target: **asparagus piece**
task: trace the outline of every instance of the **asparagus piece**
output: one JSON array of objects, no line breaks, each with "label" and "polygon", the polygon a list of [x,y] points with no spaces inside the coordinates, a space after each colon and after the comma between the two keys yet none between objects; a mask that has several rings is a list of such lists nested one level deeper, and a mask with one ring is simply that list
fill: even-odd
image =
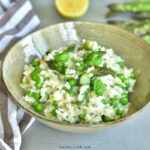
[{"label": "asparagus piece", "polygon": [[109,17],[114,15],[118,13],[125,12],[136,12],[134,13],[141,12],[150,12],[150,1],[143,1],[139,2],[128,2],[121,4],[111,4],[107,6],[111,9],[110,10],[106,16]]},{"label": "asparagus piece", "polygon": [[49,60],[51,61],[46,61],[46,62],[50,69],[54,69],[58,71],[63,74],[65,74],[65,72],[67,68],[67,66],[62,63],[55,60]]},{"label": "asparagus piece", "polygon": [[125,29],[129,31],[134,33],[135,34],[139,36],[145,34],[149,34],[150,32],[150,20],[146,20],[142,22],[140,21],[125,21],[127,22],[121,21],[108,21],[108,23],[112,24]]},{"label": "asparagus piece", "polygon": [[140,20],[150,19],[150,12],[140,12],[142,13],[138,13],[133,16],[133,18]]},{"label": "asparagus piece", "polygon": [[113,76],[117,75],[115,74],[117,73],[109,68],[105,67],[99,67],[101,68],[97,67],[99,68],[95,68],[92,72],[94,76],[102,76],[110,74]]}]

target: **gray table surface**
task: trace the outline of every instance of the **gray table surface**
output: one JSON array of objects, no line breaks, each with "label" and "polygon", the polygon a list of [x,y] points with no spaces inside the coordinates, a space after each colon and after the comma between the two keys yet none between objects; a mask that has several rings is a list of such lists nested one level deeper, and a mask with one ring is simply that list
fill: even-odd
[{"label": "gray table surface", "polygon": [[[102,131],[95,133],[81,134],[65,133],[67,132],[58,131],[47,126],[37,121],[35,121],[31,127],[27,130],[23,136],[22,141],[22,145],[21,150],[150,150],[150,106],[149,106],[137,116],[131,120],[128,121],[120,125],[113,128]],[[44,26],[51,24],[55,24],[61,22],[70,21],[72,20],[63,19],[57,12],[54,5],[54,0],[31,0],[36,12],[39,16],[41,20],[41,25]],[[123,2],[128,0],[90,0],[90,7],[86,15],[84,17],[74,20],[82,20],[93,21],[106,22],[105,14],[108,10],[106,5],[112,2]],[[130,14],[124,14],[117,17],[113,17],[113,19],[129,19]]]}]

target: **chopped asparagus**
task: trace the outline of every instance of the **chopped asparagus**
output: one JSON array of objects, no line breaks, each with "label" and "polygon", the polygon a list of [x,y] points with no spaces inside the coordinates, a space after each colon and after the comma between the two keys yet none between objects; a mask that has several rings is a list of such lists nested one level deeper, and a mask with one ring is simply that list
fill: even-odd
[{"label": "chopped asparagus", "polygon": [[110,74],[113,76],[115,76],[116,72],[115,74],[115,71],[111,70],[110,68],[102,67],[103,68],[99,67],[101,68],[95,68],[92,72],[94,76],[102,76]]},{"label": "chopped asparagus", "polygon": [[54,69],[58,71],[63,74],[64,74],[67,68],[68,67],[64,64],[55,60],[50,60],[52,61],[46,61],[46,62],[50,69]]}]

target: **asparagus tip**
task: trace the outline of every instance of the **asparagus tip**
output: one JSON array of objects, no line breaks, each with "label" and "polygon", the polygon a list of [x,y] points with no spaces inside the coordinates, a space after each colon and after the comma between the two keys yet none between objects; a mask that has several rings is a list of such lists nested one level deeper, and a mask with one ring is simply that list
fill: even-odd
[{"label": "asparagus tip", "polygon": [[114,8],[115,4],[108,4],[107,7],[112,10]]},{"label": "asparagus tip", "polygon": [[118,13],[116,8],[116,4],[110,4],[106,6],[109,8],[109,12],[106,14],[106,18],[116,15]]}]

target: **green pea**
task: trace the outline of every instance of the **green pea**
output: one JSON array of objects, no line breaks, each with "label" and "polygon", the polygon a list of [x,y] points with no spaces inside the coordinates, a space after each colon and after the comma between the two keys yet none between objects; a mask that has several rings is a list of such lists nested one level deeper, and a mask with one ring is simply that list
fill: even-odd
[{"label": "green pea", "polygon": [[38,67],[36,67],[34,71],[37,73],[38,73],[42,70],[41,69],[38,65]]},{"label": "green pea", "polygon": [[130,76],[132,79],[135,79],[135,75],[133,71]]},{"label": "green pea", "polygon": [[111,101],[110,105],[114,107],[112,108],[116,108],[118,105],[117,101]]},{"label": "green pea", "polygon": [[56,108],[51,111],[52,116],[57,116],[56,110],[58,110]]},{"label": "green pea", "polygon": [[113,101],[117,100],[117,96],[115,96],[111,98],[111,101]]},{"label": "green pea", "polygon": [[105,115],[103,119],[104,121],[105,122],[109,122],[113,120],[109,117],[107,116],[106,116]]},{"label": "green pea", "polygon": [[76,80],[74,79],[69,79],[68,81],[71,87],[75,85],[76,85]]},{"label": "green pea", "polygon": [[28,91],[27,94],[30,98],[31,97],[33,96],[33,93],[30,91]]},{"label": "green pea", "polygon": [[76,69],[81,71],[84,70],[85,66],[85,63],[84,62],[80,62],[80,65],[75,67],[77,68]]},{"label": "green pea", "polygon": [[100,101],[104,104],[106,104],[107,103],[105,99],[103,99]]},{"label": "green pea", "polygon": [[35,108],[36,111],[41,113],[42,112],[44,111],[44,106],[41,104],[37,104]]},{"label": "green pea", "polygon": [[85,114],[81,114],[80,113],[79,118],[83,120],[85,118]]},{"label": "green pea", "polygon": [[128,83],[130,82],[126,83],[126,88],[129,88],[130,87],[130,83]]},{"label": "green pea", "polygon": [[40,81],[39,72],[41,71],[40,67],[36,67],[34,71],[31,72],[30,76],[32,80],[36,81]]},{"label": "green pea", "polygon": [[123,92],[122,95],[122,97],[124,97],[128,99],[128,94],[125,92]]},{"label": "green pea", "polygon": [[119,74],[118,76],[122,81],[125,80],[125,75],[123,74]]},{"label": "green pea", "polygon": [[31,79],[35,81],[40,80],[40,78],[38,74],[37,73],[33,71],[30,75]]},{"label": "green pea", "polygon": [[38,61],[33,61],[32,64],[33,67],[35,67],[39,66],[40,62]]},{"label": "green pea", "polygon": [[123,81],[127,89],[128,88],[130,87],[130,84],[128,80],[126,79],[123,80]]},{"label": "green pea", "polygon": [[76,59],[72,59],[73,62],[76,63],[79,61]]},{"label": "green pea", "polygon": [[68,90],[68,92],[70,96],[74,96],[75,95],[74,91],[70,90]]},{"label": "green pea", "polygon": [[55,100],[54,99],[53,104],[54,106],[58,106],[59,102]]},{"label": "green pea", "polygon": [[80,77],[80,81],[79,81],[81,85],[89,85],[90,83],[90,78],[88,74],[84,74]]},{"label": "green pea", "polygon": [[124,97],[123,96],[120,100],[120,103],[123,105],[127,105],[128,101],[128,99]]},{"label": "green pea", "polygon": [[34,107],[35,108],[39,103],[40,102],[36,100],[32,103],[32,107]]},{"label": "green pea", "polygon": [[36,93],[34,92],[32,93],[33,97],[33,98],[37,99],[37,100],[41,98],[41,97],[40,93]]},{"label": "green pea", "polygon": [[123,110],[117,109],[116,111],[116,115],[122,116],[123,114]]},{"label": "green pea", "polygon": [[41,89],[43,84],[40,82],[36,82],[35,86],[36,86],[37,89]]},{"label": "green pea", "polygon": [[33,77],[34,81],[39,82],[40,80],[40,79],[39,75],[36,75]]},{"label": "green pea", "polygon": [[69,54],[67,52],[63,52],[65,53],[58,54],[54,56],[55,60],[59,61],[57,62],[62,62],[63,63],[67,62],[69,58]]},{"label": "green pea", "polygon": [[119,83],[117,85],[122,88],[124,88],[124,85]]},{"label": "green pea", "polygon": [[124,66],[124,62],[120,61],[119,60],[118,64],[122,69]]}]

